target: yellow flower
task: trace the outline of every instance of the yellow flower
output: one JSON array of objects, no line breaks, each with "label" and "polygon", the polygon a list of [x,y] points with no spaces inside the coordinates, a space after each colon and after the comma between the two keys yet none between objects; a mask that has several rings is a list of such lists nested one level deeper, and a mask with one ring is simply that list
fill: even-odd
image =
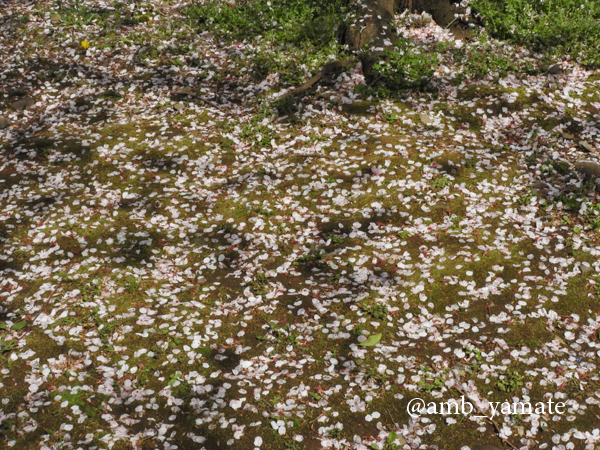
[{"label": "yellow flower", "polygon": [[90,43],[86,40],[82,40],[80,44],[83,49],[86,50],[90,47]]}]

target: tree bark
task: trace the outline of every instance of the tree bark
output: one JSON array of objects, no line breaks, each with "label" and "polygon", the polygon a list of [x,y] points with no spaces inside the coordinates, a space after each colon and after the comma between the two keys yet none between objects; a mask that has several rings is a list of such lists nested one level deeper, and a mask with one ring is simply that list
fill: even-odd
[{"label": "tree bark", "polygon": [[363,68],[363,73],[367,82],[371,84],[374,80],[373,66],[384,55],[386,50],[392,48],[398,39],[394,24],[396,5],[395,0],[366,0],[355,5],[351,21],[348,25],[345,36],[345,41],[353,51],[358,52]]},{"label": "tree bark", "polygon": [[354,3],[352,18],[346,29],[345,42],[353,51],[357,52],[362,63],[365,80],[370,84],[376,81],[373,71],[373,67],[385,53],[385,50],[392,48],[398,39],[394,24],[395,12],[407,10],[413,13],[428,12],[439,26],[450,29],[459,39],[471,36],[467,25],[455,15],[465,15],[466,11],[456,0],[359,0]]},{"label": "tree bark", "polygon": [[[464,14],[465,10],[457,5],[456,0],[350,0],[353,4],[349,22],[346,26],[343,40],[358,57],[361,62],[364,76],[368,84],[373,84],[377,83],[377,77],[373,70],[373,66],[378,63],[388,50],[392,49],[399,38],[395,28],[395,11],[403,11],[407,9],[414,13],[426,12],[432,15],[433,20],[442,27],[449,27],[460,37],[461,22],[455,18],[455,14]],[[300,95],[320,82],[324,76],[349,66],[352,60],[342,61],[337,61],[326,66],[318,73],[301,86],[288,93],[285,97]]]}]

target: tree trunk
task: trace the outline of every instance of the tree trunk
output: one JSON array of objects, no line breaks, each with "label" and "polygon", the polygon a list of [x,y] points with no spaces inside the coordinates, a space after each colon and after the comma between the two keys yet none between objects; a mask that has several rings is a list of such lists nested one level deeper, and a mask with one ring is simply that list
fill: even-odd
[{"label": "tree trunk", "polygon": [[394,24],[394,16],[396,11],[403,11],[407,9],[413,13],[428,12],[439,26],[450,29],[459,38],[464,38],[471,35],[467,25],[455,16],[467,13],[455,0],[360,0],[355,3],[351,20],[347,27],[345,35],[345,42],[353,51],[357,52],[362,63],[365,80],[370,84],[376,81],[373,71],[373,67],[385,53],[386,49],[391,49],[398,39]]},{"label": "tree trunk", "polygon": [[353,18],[346,31],[345,41],[351,49],[357,52],[362,63],[364,76],[368,83],[374,82],[373,66],[385,52],[386,48],[390,50],[398,39],[395,29],[394,20],[396,5],[394,0],[367,0],[355,5]]},{"label": "tree trunk", "polygon": [[[448,27],[460,37],[461,22],[455,18],[455,14],[464,14],[465,10],[457,5],[456,0],[350,0],[353,5],[351,9],[350,18],[343,37],[344,42],[356,53],[362,64],[363,73],[368,84],[375,84],[378,78],[373,70],[373,66],[378,63],[388,50],[392,49],[399,38],[394,24],[396,11],[403,11],[407,9],[414,13],[428,12],[437,24],[443,27]],[[301,86],[290,92],[283,97],[292,97],[302,94],[313,87],[329,74],[345,68],[351,64],[352,60],[334,62],[326,66],[318,73]]]}]

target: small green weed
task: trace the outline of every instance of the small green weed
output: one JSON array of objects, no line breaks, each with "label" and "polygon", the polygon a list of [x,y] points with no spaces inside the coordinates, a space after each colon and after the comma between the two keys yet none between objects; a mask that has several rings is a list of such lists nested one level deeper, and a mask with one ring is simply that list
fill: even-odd
[{"label": "small green weed", "polygon": [[384,114],[383,117],[387,122],[393,124],[398,122],[402,119],[394,113],[389,113],[391,114]]},{"label": "small green weed", "polygon": [[301,335],[292,331],[290,324],[283,324],[281,325],[275,322],[271,321],[269,324],[269,330],[270,335],[266,336],[257,335],[256,339],[260,341],[268,341],[275,342],[281,345],[294,345],[298,344],[298,339]]},{"label": "small green weed", "polygon": [[257,295],[264,295],[267,293],[268,281],[264,273],[257,273],[255,276],[254,281],[252,287],[254,291]]},{"label": "small green weed", "polygon": [[342,244],[344,241],[344,239],[342,237],[333,235],[329,235],[324,237],[328,240],[331,240],[332,243],[338,244]]},{"label": "small green weed", "polygon": [[404,447],[402,444],[396,444],[395,442],[398,437],[397,432],[391,431],[388,436],[384,444],[381,447],[381,444],[373,443],[370,446],[372,450],[400,450]]},{"label": "small green weed", "polygon": [[8,336],[3,336],[5,337],[0,338],[0,354],[8,353],[9,352],[13,350],[16,346],[17,341],[15,339],[7,340],[6,337]]},{"label": "small green weed", "polygon": [[518,205],[525,206],[529,205],[531,202],[535,197],[534,195],[527,193],[529,194],[524,194],[519,197],[516,202]]},{"label": "small green weed", "polygon": [[176,382],[180,380],[181,374],[179,373],[174,373],[169,376],[168,386],[173,386],[175,383]]},{"label": "small green weed", "polygon": [[433,53],[420,53],[414,45],[408,40],[403,39],[398,42],[393,50],[387,52],[383,59],[373,66],[373,69],[376,74],[376,79],[389,89],[396,90],[413,89],[423,91],[427,91],[438,63],[437,55]]},{"label": "small green weed", "polygon": [[452,225],[450,227],[451,230],[458,231],[462,231],[462,227],[460,225],[461,218],[457,216],[455,216],[451,218]]},{"label": "small green weed", "polygon": [[430,393],[435,390],[438,390],[444,387],[444,380],[441,378],[437,378],[429,379],[421,378],[418,383],[419,389],[423,392]]},{"label": "small green weed", "polygon": [[385,304],[379,303],[375,303],[373,304],[366,304],[361,306],[361,310],[363,311],[372,317],[377,320],[382,320],[386,318],[388,314],[388,310]]},{"label": "small green weed", "polygon": [[552,161],[551,164],[553,169],[557,172],[562,175],[567,175],[570,171],[570,167],[568,162],[562,161]]},{"label": "small green weed", "polygon": [[304,255],[299,256],[293,263],[295,265],[302,265],[311,266],[315,267],[320,268],[324,267],[324,263],[322,260],[324,256],[317,252],[311,252]]},{"label": "small green weed", "polygon": [[480,350],[474,348],[472,349],[466,348],[465,351],[466,355],[474,355],[476,360],[479,361],[482,359],[482,354]]},{"label": "small green weed", "polygon": [[447,186],[451,183],[450,179],[444,176],[443,176],[433,180],[431,184],[432,187],[437,189],[441,189]]},{"label": "small green weed", "polygon": [[507,370],[502,374],[500,375],[497,381],[496,386],[500,391],[508,393],[512,393],[516,391],[518,387],[523,385],[523,378],[518,372],[511,370]]},{"label": "small green weed", "polygon": [[590,230],[594,231],[599,230],[600,230],[600,218],[596,218],[591,220],[590,221]]},{"label": "small green weed", "polygon": [[131,293],[138,292],[140,288],[139,282],[133,277],[129,277],[127,280],[127,285],[126,283],[125,290],[129,293]]},{"label": "small green weed", "polygon": [[284,443],[284,450],[302,450],[302,448],[299,443],[293,441],[289,441],[289,440]]},{"label": "small green weed", "polygon": [[576,198],[565,194],[560,194],[562,195],[557,196],[555,200],[555,203],[562,203],[563,207],[565,207],[574,211],[578,211],[580,209],[580,205],[581,199]]},{"label": "small green weed", "polygon": [[331,428],[331,429],[327,431],[327,435],[332,438],[337,439],[341,437],[341,432],[342,430],[336,427],[335,428]]},{"label": "small green weed", "polygon": [[275,211],[264,208],[259,207],[255,207],[250,209],[257,214],[265,215],[263,216],[270,217],[274,215],[275,215]]}]

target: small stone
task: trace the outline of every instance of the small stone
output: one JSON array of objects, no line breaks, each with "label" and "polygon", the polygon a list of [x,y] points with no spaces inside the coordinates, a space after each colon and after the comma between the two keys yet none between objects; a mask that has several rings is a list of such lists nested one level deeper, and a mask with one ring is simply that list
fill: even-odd
[{"label": "small stone", "polygon": [[554,335],[554,339],[559,341],[559,342],[563,347],[567,348],[570,346],[562,339],[563,338],[557,335]]},{"label": "small stone", "polygon": [[193,90],[191,87],[187,86],[186,87],[179,89],[174,90],[172,93],[174,95],[182,95],[197,96],[197,95]]},{"label": "small stone", "polygon": [[446,204],[442,204],[438,203],[431,206],[431,209],[435,211],[447,212],[448,210],[448,205]]},{"label": "small stone", "polygon": [[433,123],[433,119],[427,114],[423,113],[420,113],[419,117],[420,117],[421,122],[426,125],[430,125]]},{"label": "small stone", "polygon": [[588,178],[600,178],[600,165],[596,163],[588,162],[580,162],[575,164],[575,169],[582,174]]},{"label": "small stone", "polygon": [[51,23],[54,25],[60,24],[62,22],[62,18],[60,14],[56,13],[54,13],[50,15],[50,17]]},{"label": "small stone", "polygon": [[154,213],[160,205],[158,202],[152,202],[146,205],[146,213],[150,215],[154,214]]},{"label": "small stone", "polygon": [[28,109],[35,105],[35,101],[29,97],[25,97],[12,103],[11,106],[13,109],[19,111]]},{"label": "small stone", "polygon": [[549,74],[558,75],[563,73],[563,71],[560,65],[558,64],[556,64],[547,69],[549,70],[547,71]]},{"label": "small stone", "polygon": [[465,365],[461,364],[457,364],[453,369],[453,372],[459,377],[465,376],[467,372],[467,368]]},{"label": "small stone", "polygon": [[567,132],[561,130],[560,135],[565,139],[571,140],[575,140],[575,136]]},{"label": "small stone", "polygon": [[407,440],[402,435],[398,435],[397,434],[396,439],[399,443],[400,448],[402,448],[407,444]]},{"label": "small stone", "polygon": [[594,151],[594,148],[589,142],[585,141],[579,141],[578,144],[581,149],[586,152],[590,153]]},{"label": "small stone", "polygon": [[0,130],[1,130],[10,126],[11,124],[10,120],[9,119],[4,117],[0,117]]}]

